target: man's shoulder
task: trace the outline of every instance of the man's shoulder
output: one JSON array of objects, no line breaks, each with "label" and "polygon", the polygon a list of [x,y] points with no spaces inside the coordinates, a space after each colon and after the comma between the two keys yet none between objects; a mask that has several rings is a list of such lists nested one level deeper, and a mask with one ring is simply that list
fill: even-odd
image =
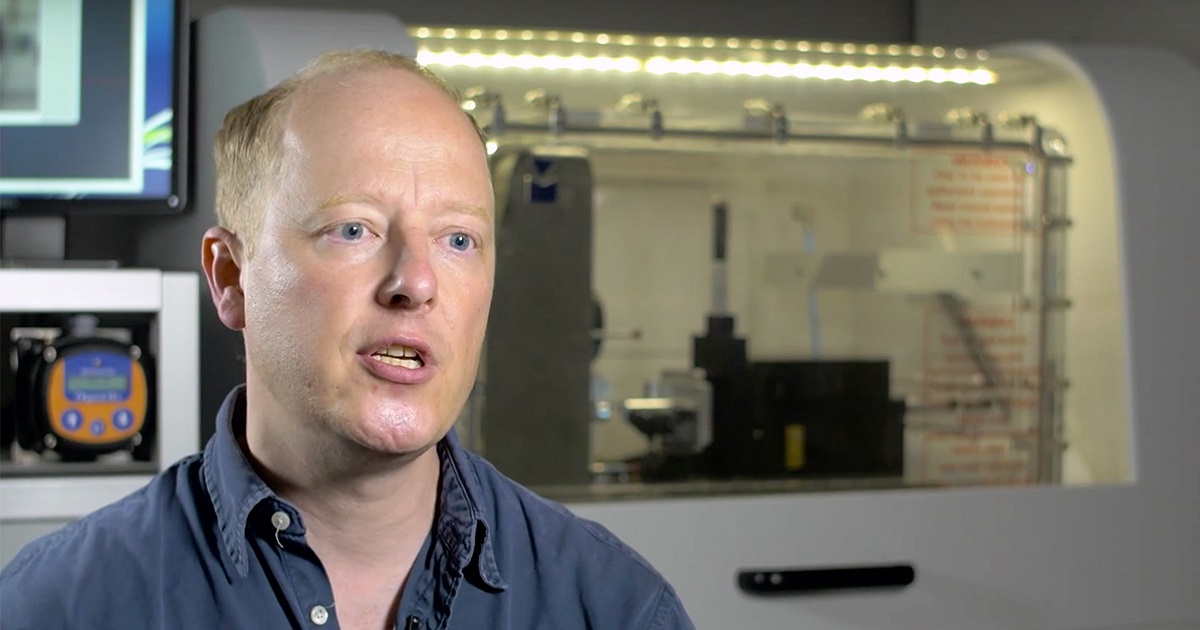
[{"label": "man's shoulder", "polygon": [[155,551],[158,535],[166,530],[164,520],[183,517],[178,508],[178,485],[197,463],[198,456],[190,456],[159,473],[132,493],[28,543],[0,571],[0,590],[6,600],[15,590],[25,593],[40,591],[45,594],[75,587],[77,582],[104,579],[105,588],[114,588],[134,580],[129,570]]}]

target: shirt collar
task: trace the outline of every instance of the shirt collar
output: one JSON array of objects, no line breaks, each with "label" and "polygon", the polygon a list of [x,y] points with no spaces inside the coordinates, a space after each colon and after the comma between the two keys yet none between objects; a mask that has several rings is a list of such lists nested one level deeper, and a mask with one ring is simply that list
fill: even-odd
[{"label": "shirt collar", "polygon": [[452,428],[437,445],[441,466],[441,484],[439,498],[439,511],[435,531],[449,555],[456,570],[465,574],[469,579],[478,578],[483,585],[497,591],[506,589],[507,585],[500,573],[495,557],[492,532],[481,509],[480,500],[486,496],[482,490],[475,468]]},{"label": "shirt collar", "polygon": [[[250,562],[247,545],[247,521],[253,508],[265,499],[272,498],[281,502],[254,470],[240,447],[238,437],[245,432],[245,385],[240,385],[229,393],[217,414],[215,433],[205,447],[202,468],[203,482],[213,505],[219,531],[223,563],[227,571],[246,577]],[[434,533],[446,552],[455,571],[496,591],[507,589],[496,562],[491,530],[484,517],[479,501],[485,497],[471,460],[452,429],[436,446],[441,466],[438,512]]]},{"label": "shirt collar", "polygon": [[220,535],[223,562],[228,573],[231,565],[242,578],[248,574],[249,560],[247,553],[246,527],[249,514],[256,505],[273,494],[249,464],[237,441],[237,435],[245,433],[245,403],[244,386],[239,386],[229,393],[217,413],[215,433],[206,445],[201,468],[203,481],[213,506]]}]

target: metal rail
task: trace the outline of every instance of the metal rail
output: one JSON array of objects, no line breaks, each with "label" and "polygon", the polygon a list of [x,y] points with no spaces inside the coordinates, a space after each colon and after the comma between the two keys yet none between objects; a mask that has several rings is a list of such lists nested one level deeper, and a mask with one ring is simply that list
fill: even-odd
[{"label": "metal rail", "polygon": [[1027,141],[993,140],[988,132],[977,139],[922,138],[909,136],[903,125],[897,125],[898,132],[890,136],[794,132],[788,131],[782,135],[771,129],[757,130],[725,129],[716,130],[624,127],[593,125],[573,125],[559,118],[545,125],[509,121],[497,126],[488,125],[483,128],[489,139],[500,140],[511,134],[547,134],[557,137],[605,135],[643,138],[656,141],[675,138],[709,140],[746,141],[770,141],[780,145],[792,143],[849,143],[886,148],[920,147],[925,148],[978,148],[986,150],[1015,150],[1032,152],[1051,161],[1070,161],[1069,157],[1046,154],[1036,140]]}]

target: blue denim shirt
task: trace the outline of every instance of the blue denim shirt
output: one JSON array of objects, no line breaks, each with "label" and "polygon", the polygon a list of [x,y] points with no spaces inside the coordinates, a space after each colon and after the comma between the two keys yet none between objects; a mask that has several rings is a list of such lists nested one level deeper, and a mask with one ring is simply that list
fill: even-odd
[{"label": "blue denim shirt", "polygon": [[[338,628],[337,613],[328,579],[317,556],[305,541],[303,518],[295,508],[274,494],[248,464],[235,435],[244,429],[244,390],[238,387],[224,402],[214,435],[203,452],[180,461],[133,494],[26,546],[0,573],[0,624],[5,630],[74,628],[103,629]],[[439,505],[435,523],[407,579],[394,624],[397,629],[681,629],[693,627],[672,588],[646,561],[603,528],[529,492],[459,445],[453,431],[437,445],[441,466]]]}]

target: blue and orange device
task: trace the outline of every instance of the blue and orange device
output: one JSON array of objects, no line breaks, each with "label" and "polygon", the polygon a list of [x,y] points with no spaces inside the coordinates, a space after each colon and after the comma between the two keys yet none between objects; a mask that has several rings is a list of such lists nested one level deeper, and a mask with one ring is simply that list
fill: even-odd
[{"label": "blue and orange device", "polygon": [[152,432],[154,402],[153,374],[148,357],[143,355],[139,346],[103,337],[63,337],[49,342],[27,340],[18,346],[17,381],[22,389],[17,404],[17,441],[23,449],[41,453],[51,449],[69,460],[90,459],[97,455],[123,450],[148,453],[145,442]]}]

